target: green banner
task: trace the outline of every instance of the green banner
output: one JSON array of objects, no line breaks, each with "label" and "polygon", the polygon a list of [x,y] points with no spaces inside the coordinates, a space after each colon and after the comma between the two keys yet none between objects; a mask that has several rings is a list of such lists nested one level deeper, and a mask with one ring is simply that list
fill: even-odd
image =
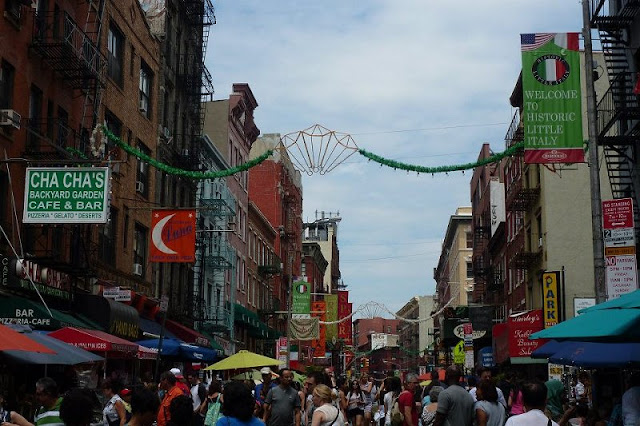
[{"label": "green banner", "polygon": [[[338,317],[338,294],[326,294],[324,297],[326,309],[326,321],[329,322],[337,321]],[[326,324],[326,341],[332,341],[338,337],[338,324]]]},{"label": "green banner", "polygon": [[311,298],[311,293],[310,284],[304,281],[297,281],[293,283],[293,290],[292,315],[298,315],[302,314],[310,316]]},{"label": "green banner", "polygon": [[524,125],[525,155],[525,163],[569,163],[584,162],[584,141],[582,123],[582,101],[580,77],[580,59],[578,33],[538,33],[534,34],[521,34],[523,107],[522,120]]}]

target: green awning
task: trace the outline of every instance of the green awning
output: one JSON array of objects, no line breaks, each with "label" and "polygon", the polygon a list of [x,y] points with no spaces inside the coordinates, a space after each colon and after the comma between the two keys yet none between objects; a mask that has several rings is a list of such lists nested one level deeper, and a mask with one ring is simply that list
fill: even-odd
[{"label": "green awning", "polygon": [[93,328],[86,323],[70,314],[51,308],[49,309],[51,313],[50,315],[46,307],[41,303],[24,298],[18,297],[11,297],[9,298],[0,298],[0,322],[27,325],[34,329],[53,330],[69,326],[84,328]]},{"label": "green awning", "polygon": [[212,335],[207,332],[199,330],[199,332],[209,339],[210,345],[212,348],[218,350],[220,355],[224,352],[224,348],[214,339],[213,335]]},{"label": "green awning", "polygon": [[241,305],[236,303],[234,306],[234,320],[253,327],[259,327],[260,320],[256,312],[254,312]]}]

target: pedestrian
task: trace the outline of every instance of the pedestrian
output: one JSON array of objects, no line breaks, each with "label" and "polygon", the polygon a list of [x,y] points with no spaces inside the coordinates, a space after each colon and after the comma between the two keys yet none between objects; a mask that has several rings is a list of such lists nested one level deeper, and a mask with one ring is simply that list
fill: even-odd
[{"label": "pedestrian", "polygon": [[36,400],[41,404],[35,414],[34,423],[37,426],[47,425],[48,426],[63,426],[63,422],[60,417],[60,408],[63,398],[59,396],[58,387],[56,382],[51,378],[46,377],[39,379],[36,383]]},{"label": "pedestrian", "polygon": [[127,424],[131,418],[132,414],[131,401],[132,396],[132,392],[129,388],[124,388],[118,393],[122,399],[123,404],[125,409],[126,421]]},{"label": "pedestrian", "polygon": [[66,426],[88,426],[91,424],[93,416],[93,400],[87,390],[75,388],[66,393],[60,406],[60,417]]},{"label": "pedestrian", "polygon": [[372,420],[373,402],[377,393],[377,387],[372,377],[366,374],[363,374],[360,379],[360,387],[364,395],[365,404],[364,409],[364,426],[370,426]]},{"label": "pedestrian", "polygon": [[191,373],[187,374],[187,380],[191,386],[190,391],[192,402],[192,406],[194,414],[194,426],[200,426],[204,424],[204,415],[200,414],[200,409],[202,402],[206,400],[207,396],[207,388],[201,381],[197,373],[192,371]]},{"label": "pedestrian", "polygon": [[315,387],[312,396],[314,404],[316,408],[312,418],[311,426],[344,426],[344,419],[340,409],[336,407],[333,403],[335,395],[327,385],[321,384]]},{"label": "pedestrian", "polygon": [[503,426],[506,420],[506,408],[502,404],[498,402],[498,394],[496,386],[490,380],[481,380],[477,387],[477,396],[478,400],[475,404],[476,426]]},{"label": "pedestrian", "polygon": [[189,426],[193,424],[194,416],[193,408],[191,398],[186,395],[177,395],[171,402],[169,408],[170,414],[170,418],[166,426]]},{"label": "pedestrian", "polygon": [[435,386],[430,389],[429,396],[429,403],[423,407],[421,418],[422,426],[432,426],[434,423],[437,410],[439,395],[445,389],[440,386]]},{"label": "pedestrian", "polygon": [[[253,415],[255,403],[255,399],[250,390],[243,384],[239,382],[232,382],[224,386],[223,397],[224,403],[222,409],[224,416],[217,421],[217,426],[264,426],[264,423]],[[268,398],[274,390],[275,392],[277,387],[271,390],[267,396]],[[299,414],[298,418],[296,426],[299,426]],[[291,372],[283,368],[283,372],[286,371]],[[285,375],[282,373],[281,378]]]},{"label": "pedestrian", "polygon": [[152,426],[156,419],[160,403],[160,402],[156,393],[146,388],[142,388],[131,393],[131,410],[132,416],[126,426]]},{"label": "pedestrian", "polygon": [[214,426],[221,415],[221,409],[223,400],[222,397],[222,389],[220,384],[217,380],[213,380],[209,386],[207,396],[199,408],[199,414],[204,416],[204,426]]},{"label": "pedestrian", "polygon": [[629,387],[623,394],[621,402],[621,411],[624,426],[631,425],[635,426],[640,418],[640,373],[637,372],[632,374],[629,380]]},{"label": "pedestrian", "polygon": [[[545,414],[555,421],[559,421],[562,417],[564,413],[564,404],[566,400],[566,394],[564,385],[560,380],[552,379],[544,383],[547,389],[546,404]],[[524,392],[523,397],[524,399]]]},{"label": "pedestrian", "polygon": [[325,375],[323,373],[313,372],[305,379],[304,398],[301,399],[302,403],[301,410],[301,423],[305,426],[310,426],[313,414],[316,408],[313,402],[313,391],[317,385],[324,384]]},{"label": "pedestrian", "polygon": [[363,393],[357,380],[352,380],[350,389],[346,396],[347,402],[347,412],[348,420],[351,426],[362,426],[364,417],[365,398]]},{"label": "pedestrian", "polygon": [[101,386],[102,391],[107,401],[103,409],[103,426],[124,426],[126,422],[126,410],[122,399],[117,393],[121,391],[121,387],[117,381],[109,379],[106,379]]},{"label": "pedestrian", "polygon": [[448,387],[439,394],[438,403],[434,425],[435,426],[451,425],[452,426],[471,426],[474,419],[474,399],[460,384],[461,370],[455,365],[448,367],[445,373],[445,381]]},{"label": "pedestrian", "polygon": [[342,377],[337,378],[338,401],[338,405],[342,413],[343,417],[346,422],[347,416],[347,401],[346,396],[348,392],[348,381]]},{"label": "pedestrian", "polygon": [[[478,381],[487,380],[492,381],[492,369],[485,367],[481,367],[483,368],[478,369]],[[507,402],[501,389],[496,387],[498,395],[498,402],[502,404],[506,411],[507,406]],[[473,398],[475,403],[477,400],[476,393],[476,389],[471,389],[469,392]]]},{"label": "pedestrian", "polygon": [[22,426],[28,426],[32,425],[31,423],[18,413],[14,411],[7,410],[5,404],[6,402],[4,396],[0,395],[0,426],[11,426],[15,425]]},{"label": "pedestrian", "polygon": [[399,396],[402,391],[402,384],[400,378],[394,376],[386,379],[387,383],[387,391],[385,394],[383,402],[385,413],[385,425],[391,425],[391,412],[393,405],[395,401]]},{"label": "pedestrian", "polygon": [[505,426],[558,426],[558,423],[548,418],[544,413],[547,397],[547,386],[542,382],[537,380],[524,383],[521,389],[523,399],[523,403],[525,407],[525,413],[513,416],[508,419]]},{"label": "pedestrian", "polygon": [[524,407],[521,390],[523,383],[517,376],[513,381],[509,394],[508,405],[510,408],[510,416],[517,415],[524,413]]},{"label": "pedestrian", "polygon": [[300,410],[301,406],[301,401],[296,391],[291,385],[293,378],[293,372],[289,369],[285,368],[280,370],[280,384],[269,391],[265,400],[263,421],[269,426],[300,426],[301,416]]},{"label": "pedestrian", "polygon": [[180,369],[175,367],[170,369],[170,372],[175,375],[176,380],[176,384],[183,393],[184,395],[188,396],[192,395],[190,393],[190,388],[187,384],[185,379]]},{"label": "pedestrian", "polygon": [[405,388],[403,392],[401,392],[397,399],[400,411],[404,416],[403,426],[418,426],[418,412],[415,401],[415,397],[416,389],[419,383],[418,376],[414,373],[410,373],[406,375]]},{"label": "pedestrian", "polygon": [[172,400],[181,395],[183,395],[183,391],[176,385],[176,378],[171,371],[166,371],[161,374],[160,379],[159,387],[164,393],[157,417],[157,426],[166,426],[171,417],[171,414],[169,408]]},{"label": "pedestrian", "polygon": [[276,386],[272,379],[272,372],[270,367],[265,367],[260,370],[262,382],[256,385],[255,390],[255,398],[257,406],[256,412],[256,416],[261,418],[264,413],[263,405],[267,394],[270,389]]}]

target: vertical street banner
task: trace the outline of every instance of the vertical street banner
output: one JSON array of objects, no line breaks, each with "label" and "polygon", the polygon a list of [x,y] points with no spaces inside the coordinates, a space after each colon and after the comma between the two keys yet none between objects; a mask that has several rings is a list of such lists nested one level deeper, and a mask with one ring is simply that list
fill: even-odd
[{"label": "vertical street banner", "polygon": [[[340,290],[337,292],[338,300],[338,317],[341,319],[349,317],[351,313],[349,309],[349,292],[345,290]],[[347,344],[351,344],[348,324],[352,323],[350,318],[349,320],[341,321],[338,325],[338,338],[343,340]]]},{"label": "vertical street banner", "polygon": [[[324,299],[326,306],[326,322],[332,322],[337,321],[338,317],[338,294],[325,294]],[[338,338],[338,324],[326,324],[326,340],[331,341]]]},{"label": "vertical street banner", "polygon": [[[313,358],[321,357],[324,358],[326,351],[326,326],[320,323],[319,332],[319,338],[312,340],[311,349]],[[311,316],[319,318],[319,321],[326,321],[326,305],[324,301],[312,301],[311,304]]]},{"label": "vertical street banner", "polygon": [[572,163],[585,162],[584,151],[584,140],[582,124],[582,101],[580,77],[579,33],[535,33],[521,35],[523,107],[522,119],[524,126],[525,149],[524,162],[546,164],[554,163]]},{"label": "vertical street banner", "polygon": [[301,280],[293,282],[292,319],[301,319],[310,318],[311,300],[311,295],[310,284]]},{"label": "vertical street banner", "polygon": [[560,320],[561,311],[560,286],[560,272],[556,271],[554,272],[546,272],[542,274],[543,308],[544,328],[548,328],[558,324]]},{"label": "vertical street banner", "polygon": [[[348,323],[347,324],[347,329],[348,337],[346,341],[347,345],[353,345],[353,332],[352,327],[353,329],[353,323],[352,319],[350,319],[344,322]],[[353,311],[353,303],[348,303],[348,307],[347,309],[350,316]]]},{"label": "vertical street banner", "polygon": [[195,261],[196,223],[196,214],[195,210],[152,210],[151,229],[150,262],[167,263],[186,263]]}]

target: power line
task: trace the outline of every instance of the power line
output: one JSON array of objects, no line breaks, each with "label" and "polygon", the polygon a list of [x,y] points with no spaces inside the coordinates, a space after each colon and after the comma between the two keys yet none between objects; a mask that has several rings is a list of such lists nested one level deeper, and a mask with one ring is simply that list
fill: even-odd
[{"label": "power line", "polygon": [[416,254],[400,256],[393,256],[377,258],[364,259],[350,260],[342,260],[342,262],[349,263],[362,262],[375,261],[384,260],[395,259],[406,258],[422,256],[432,254],[430,253],[420,253]]}]

